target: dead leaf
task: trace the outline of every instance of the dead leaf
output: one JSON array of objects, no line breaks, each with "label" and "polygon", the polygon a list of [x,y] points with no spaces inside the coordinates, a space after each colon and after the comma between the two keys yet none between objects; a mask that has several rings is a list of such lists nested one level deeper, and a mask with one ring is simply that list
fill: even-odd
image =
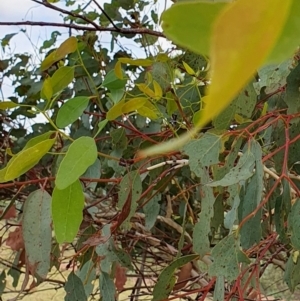
[{"label": "dead leaf", "polygon": [[115,276],[116,274],[115,281],[115,285],[119,293],[120,292],[123,290],[127,280],[126,272],[127,268],[120,266],[118,263],[116,267],[116,271]]},{"label": "dead leaf", "polygon": [[10,247],[13,251],[18,251],[22,249],[24,249],[24,243],[22,234],[21,227],[17,227],[15,230],[15,231],[9,233],[8,237],[6,241],[6,245]]}]

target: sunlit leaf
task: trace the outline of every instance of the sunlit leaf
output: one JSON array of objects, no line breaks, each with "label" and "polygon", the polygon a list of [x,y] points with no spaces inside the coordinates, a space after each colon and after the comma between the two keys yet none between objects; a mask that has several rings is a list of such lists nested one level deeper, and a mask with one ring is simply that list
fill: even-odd
[{"label": "sunlit leaf", "polygon": [[142,97],[135,97],[137,98],[133,98],[126,102],[122,107],[122,112],[124,113],[128,113],[137,110],[142,107],[146,103],[147,99],[148,98]]},{"label": "sunlit leaf", "polygon": [[41,97],[45,99],[46,100],[50,101],[53,95],[53,90],[51,80],[50,78],[46,78],[44,81],[43,86],[41,92]]},{"label": "sunlit leaf", "polygon": [[155,92],[150,88],[149,87],[149,86],[143,83],[141,84],[136,84],[136,85],[140,91],[144,93],[148,96],[152,98],[155,98]]},{"label": "sunlit leaf", "polygon": [[147,100],[143,106],[141,108],[137,109],[137,111],[140,115],[148,118],[152,120],[154,120],[158,118],[159,112],[155,106],[148,100]]},{"label": "sunlit leaf", "polygon": [[182,62],[184,67],[188,74],[193,75],[195,75],[195,71],[186,63],[184,61]]},{"label": "sunlit leaf", "polygon": [[87,137],[83,136],[74,141],[69,147],[66,154],[61,163],[59,167],[55,182],[58,189],[64,189],[73,183],[86,171],[88,167],[94,163],[97,157],[97,148],[94,139]]},{"label": "sunlit leaf", "polygon": [[11,101],[2,101],[4,102],[0,102],[0,110],[5,110],[17,107],[20,105],[18,104],[17,104]]},{"label": "sunlit leaf", "polygon": [[70,124],[74,122],[81,116],[88,105],[89,101],[89,97],[85,96],[77,96],[79,97],[72,98],[67,101],[63,105],[59,110],[56,119],[56,123],[59,128],[64,128]]},{"label": "sunlit leaf", "polygon": [[62,59],[68,54],[75,52],[77,48],[77,39],[74,37],[70,37],[62,43],[59,47],[48,55],[43,61],[41,65],[41,70],[43,71],[49,68],[50,67],[56,62]]},{"label": "sunlit leaf", "polygon": [[148,59],[139,59],[123,58],[119,58],[118,61],[122,63],[131,65],[136,66],[140,66],[147,67],[152,65],[153,63],[154,62]]},{"label": "sunlit leaf", "polygon": [[53,75],[50,80],[51,81],[51,85],[53,90],[53,94],[55,94],[59,92],[65,88],[71,83],[74,78],[74,68],[72,67],[64,66],[60,68],[53,74]]},{"label": "sunlit leaf", "polygon": [[76,236],[83,217],[82,212],[84,205],[84,197],[81,184],[79,180],[76,180],[75,182],[66,188],[61,190],[56,187],[54,188],[52,198],[52,217],[54,226],[54,230],[56,238],[58,243],[72,242]]},{"label": "sunlit leaf", "polygon": [[162,89],[157,81],[153,80],[154,91],[155,95],[155,100],[159,100],[162,98],[163,92],[162,94]]},{"label": "sunlit leaf", "polygon": [[110,121],[110,120],[114,120],[119,117],[123,114],[122,109],[125,102],[125,99],[122,100],[111,108],[107,113],[106,115],[106,119]]}]

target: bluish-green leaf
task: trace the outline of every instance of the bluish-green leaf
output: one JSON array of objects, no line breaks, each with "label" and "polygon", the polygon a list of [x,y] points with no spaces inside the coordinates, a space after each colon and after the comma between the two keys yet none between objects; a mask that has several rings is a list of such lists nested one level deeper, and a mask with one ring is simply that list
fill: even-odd
[{"label": "bluish-green leaf", "polygon": [[[295,252],[293,252],[290,256],[286,264],[286,267],[284,276],[284,280],[287,284],[289,288],[292,293],[294,292],[297,285],[300,284],[300,261],[298,257],[296,261],[296,263],[293,259]],[[299,258],[299,253],[298,256]]]},{"label": "bluish-green leaf", "polygon": [[89,101],[89,97],[85,96],[79,96],[74,98],[73,98],[64,103],[62,107],[59,109],[56,120],[56,123],[59,128],[64,128],[74,122],[81,116],[88,105]]},{"label": "bluish-green leaf", "polygon": [[79,180],[76,180],[73,184],[62,190],[61,190],[56,187],[54,189],[52,197],[52,216],[54,227],[55,234],[56,238],[59,243],[72,242],[76,236],[80,225],[82,221],[82,212],[84,205],[84,196],[81,184]]},{"label": "bluish-green leaf", "polygon": [[293,206],[292,205],[291,211],[288,218],[288,224],[291,235],[291,242],[294,248],[300,251],[300,230],[299,232],[300,226],[300,199],[297,199]]},{"label": "bluish-green leaf", "polygon": [[127,82],[127,80],[125,79],[119,79],[116,75],[114,71],[115,70],[111,70],[111,71],[107,73],[102,84],[103,87],[105,87],[110,90],[119,90],[124,88]]},{"label": "bluish-green leaf", "polygon": [[102,271],[99,278],[99,282],[100,292],[103,300],[108,301],[115,301],[115,297],[116,291],[115,286],[113,281],[107,273],[103,272]]},{"label": "bluish-green leaf", "polygon": [[95,142],[93,138],[83,136],[74,141],[69,147],[65,156],[60,164],[56,178],[55,183],[58,189],[64,189],[73,183],[86,171],[88,167],[94,163],[97,157],[97,150]]},{"label": "bluish-green leaf", "polygon": [[44,190],[36,190],[29,195],[25,202],[23,213],[22,230],[26,253],[29,264],[36,267],[36,273],[42,278],[46,277],[50,267],[50,258],[52,234],[51,223],[51,196]]},{"label": "bluish-green leaf", "polygon": [[99,182],[93,181],[93,179],[99,179],[101,176],[101,163],[99,159],[96,159],[96,160],[91,166],[90,165],[86,171],[82,176],[83,178],[87,178],[91,179],[91,181],[90,182],[86,181],[86,188],[87,188],[93,191],[96,187],[98,183]]},{"label": "bluish-green leaf", "polygon": [[65,301],[86,301],[87,299],[87,297],[85,293],[84,286],[80,278],[72,271],[69,275],[64,287],[64,288],[66,292]]},{"label": "bluish-green leaf", "polygon": [[148,202],[143,206],[143,210],[145,214],[145,227],[149,232],[155,223],[160,210],[160,206],[159,202],[161,198],[161,194],[158,193]]},{"label": "bluish-green leaf", "polygon": [[91,259],[85,263],[77,273],[77,275],[81,280],[84,286],[85,294],[86,292],[86,297],[89,297],[92,292],[93,292],[94,286],[92,282],[93,281],[96,279],[96,275],[95,264]]}]

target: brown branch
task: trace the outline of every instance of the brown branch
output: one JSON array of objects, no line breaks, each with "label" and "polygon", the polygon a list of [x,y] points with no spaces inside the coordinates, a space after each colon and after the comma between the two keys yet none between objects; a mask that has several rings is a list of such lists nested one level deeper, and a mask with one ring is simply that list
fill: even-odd
[{"label": "brown branch", "polygon": [[39,26],[60,27],[69,28],[78,30],[89,31],[113,32],[118,32],[124,34],[124,35],[129,34],[146,34],[154,36],[166,38],[164,34],[158,31],[154,31],[146,28],[121,28],[117,29],[113,27],[108,27],[98,26],[97,28],[89,26],[85,26],[73,24],[59,23],[52,22],[32,21],[20,21],[18,22],[0,22],[0,26],[20,26],[24,25],[29,26]]}]

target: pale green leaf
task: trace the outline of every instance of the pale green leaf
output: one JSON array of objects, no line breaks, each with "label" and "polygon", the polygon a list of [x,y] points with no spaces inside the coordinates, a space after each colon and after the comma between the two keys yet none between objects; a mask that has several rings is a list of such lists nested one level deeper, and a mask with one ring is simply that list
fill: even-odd
[{"label": "pale green leaf", "polygon": [[101,272],[99,278],[99,282],[100,292],[103,299],[103,300],[108,301],[115,301],[115,297],[116,291],[114,283],[107,273],[103,272]]},{"label": "pale green leaf", "polygon": [[82,211],[84,206],[84,197],[81,184],[79,180],[78,180],[66,188],[61,190],[56,187],[54,188],[52,198],[52,217],[54,226],[54,230],[56,238],[58,243],[71,242],[73,241],[77,234],[83,217]]},{"label": "pale green leaf", "polygon": [[88,137],[82,136],[73,142],[69,147],[65,156],[61,162],[58,171],[56,178],[55,183],[58,189],[64,189],[73,183],[86,171],[88,167],[94,163],[97,157],[97,148],[94,139]]},{"label": "pale green leaf", "polygon": [[56,119],[56,123],[59,128],[64,128],[69,125],[76,121],[83,113],[86,108],[87,108],[89,101],[89,97],[85,96],[77,96],[79,97],[72,98],[67,101],[63,105],[59,110]]},{"label": "pale green leaf", "polygon": [[175,260],[166,267],[163,270],[159,276],[157,282],[154,287],[153,292],[153,296],[152,301],[161,301],[167,299],[169,295],[172,290],[176,280],[175,275],[175,270],[190,262],[198,257],[198,255],[191,254],[193,255],[187,255],[179,258]]},{"label": "pale green leaf", "polygon": [[236,234],[231,234],[226,237],[222,240],[213,248],[211,256],[213,257],[213,263],[209,267],[209,274],[212,276],[216,276],[218,277],[223,276],[230,282],[236,279],[240,272],[239,263],[244,262],[248,263],[250,262],[245,253],[241,252],[239,240],[235,235]]},{"label": "pale green leaf", "polygon": [[287,284],[291,292],[294,293],[295,289],[298,284],[300,284],[300,262],[299,257],[296,263],[294,262],[293,257],[295,255],[291,254],[286,264],[284,278],[284,280]]},{"label": "pale green leaf", "polygon": [[65,88],[71,83],[74,78],[74,67],[62,66],[64,67],[61,67],[57,70],[55,72],[52,76],[50,80],[51,81],[51,85],[53,90],[53,94],[55,94],[59,92]]},{"label": "pale green leaf", "polygon": [[103,130],[106,125],[107,125],[108,121],[107,119],[103,119],[105,120],[101,120],[98,124],[97,127],[98,125],[98,129],[94,137],[95,137]]},{"label": "pale green leaf", "polygon": [[41,70],[43,71],[49,68],[50,67],[56,62],[62,59],[68,54],[75,52],[77,48],[77,39],[74,37],[70,37],[62,43],[59,47],[48,55],[43,61],[41,65]]},{"label": "pale green leaf", "polygon": [[208,166],[219,163],[219,154],[221,150],[222,144],[221,137],[214,134],[209,133],[205,133],[203,136],[196,140],[193,140],[183,147],[183,150],[189,157],[190,166],[191,170],[197,174],[197,169],[206,166]]},{"label": "pale green leaf", "polygon": [[29,194],[28,198],[26,199],[23,211],[22,230],[26,253],[29,264],[36,267],[36,273],[42,278],[46,278],[50,267],[50,259],[52,235],[51,222],[52,224],[51,215],[51,196],[44,190],[37,190]]},{"label": "pale green leaf", "polygon": [[216,283],[214,289],[214,301],[223,301],[225,300],[224,296],[225,292],[225,281],[224,276],[219,276],[218,278],[217,276]]},{"label": "pale green leaf", "polygon": [[69,275],[66,282],[64,287],[66,294],[64,301],[86,301],[87,299],[87,297],[85,293],[84,286],[80,278],[72,271]]},{"label": "pale green leaf", "polygon": [[143,106],[141,108],[137,109],[137,111],[140,115],[148,118],[152,120],[154,120],[158,118],[159,112],[157,108],[148,100],[147,100]]}]

